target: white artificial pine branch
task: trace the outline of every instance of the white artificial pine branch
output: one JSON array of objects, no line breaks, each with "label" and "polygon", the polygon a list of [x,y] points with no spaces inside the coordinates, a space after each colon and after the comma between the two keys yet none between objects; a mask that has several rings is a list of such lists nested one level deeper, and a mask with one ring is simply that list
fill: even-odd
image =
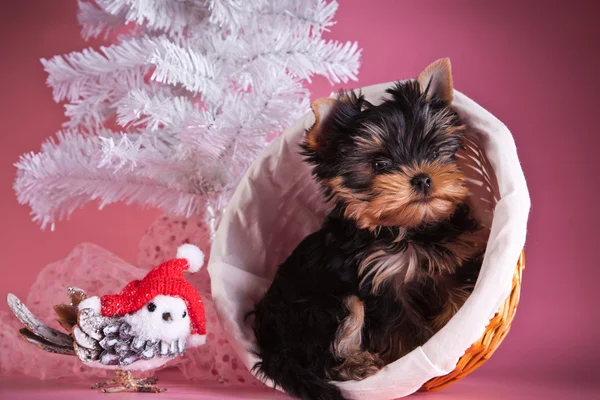
[{"label": "white artificial pine branch", "polygon": [[182,94],[178,95],[170,87],[162,86],[153,86],[155,87],[141,89],[137,88],[130,91],[116,103],[118,116],[117,121],[121,126],[143,126],[150,130],[155,130],[167,128],[176,131],[182,130],[187,120],[200,119],[199,113],[194,106],[190,97]]},{"label": "white artificial pine branch", "polygon": [[254,0],[250,1],[246,0],[209,0],[210,20],[212,23],[220,27],[233,28],[237,28],[244,24],[247,17],[260,10],[267,3],[266,0]]},{"label": "white artificial pine branch", "polygon": [[203,1],[185,0],[96,0],[100,8],[113,15],[124,15],[126,22],[132,22],[140,25],[144,25],[155,30],[164,30],[174,35],[178,35],[182,34],[186,27],[195,25],[201,23],[208,15],[208,9]]},{"label": "white artificial pine branch", "polygon": [[108,167],[99,167],[101,143],[100,137],[83,136],[73,132],[59,132],[57,141],[50,139],[43,146],[42,152],[35,154],[24,154],[16,165],[19,171],[14,187],[18,195],[18,200],[31,206],[35,221],[39,222],[42,227],[53,226],[56,220],[66,218],[75,210],[91,200],[98,200],[102,206],[122,200],[128,203],[139,202],[158,207],[177,210],[177,214],[190,215],[200,211],[199,207],[202,203],[201,194],[196,190],[187,190],[188,183],[184,177],[176,176],[168,180],[152,179],[139,174],[131,170]]},{"label": "white artificial pine branch", "polygon": [[[179,159],[172,149],[173,144],[163,140],[165,138],[154,136],[147,136],[139,134],[123,133],[116,136],[100,137],[102,157],[98,165],[102,167],[112,167],[116,172],[124,169],[132,171],[147,178],[161,180],[165,177],[172,176],[184,176],[189,173],[188,166],[192,164],[191,162],[186,163]],[[195,190],[191,186],[190,191]]]},{"label": "white artificial pine branch", "polygon": [[86,89],[79,92],[80,97],[65,105],[65,115],[70,119],[63,124],[66,128],[73,129],[80,129],[84,131],[92,131],[100,127],[114,116],[119,103],[131,90],[146,88],[152,87],[144,82],[144,76],[147,71],[147,67],[140,67],[124,71],[119,74],[110,74],[95,85],[88,85]]},{"label": "white artificial pine branch", "polygon": [[157,38],[135,38],[108,47],[101,46],[99,51],[89,48],[82,51],[54,57],[49,60],[42,59],[42,64],[49,75],[47,82],[53,89],[54,100],[58,102],[65,100],[72,101],[85,95],[87,91],[94,91],[96,86],[104,86],[109,85],[119,79],[118,76],[128,70],[137,70],[147,64],[151,54],[156,45]]},{"label": "white artificial pine branch", "polygon": [[361,51],[354,42],[325,41],[320,35],[333,27],[337,1],[308,0],[79,0],[78,19],[82,25],[82,35],[87,38],[120,34],[113,45],[61,55],[42,61],[56,102],[65,102],[65,131],[43,144],[40,153],[23,155],[17,164],[18,173],[15,188],[19,201],[30,206],[35,220],[43,226],[52,225],[88,201],[97,200],[102,205],[121,200],[159,207],[168,213],[187,216],[205,211],[210,225],[215,226],[242,175],[271,138],[278,134],[309,109],[309,92],[301,85],[315,75],[325,76],[332,84],[356,79]]},{"label": "white artificial pine branch", "polygon": [[78,22],[82,27],[81,35],[85,40],[98,37],[108,38],[109,35],[117,32],[120,26],[125,25],[125,17],[122,15],[113,15],[106,12],[88,1],[78,0],[78,6],[77,18]]},{"label": "white artificial pine branch", "polygon": [[110,119],[114,113],[112,105],[108,102],[109,98],[100,96],[76,100],[71,103],[65,104],[65,114],[69,119],[63,123],[63,127],[67,129],[75,129],[79,128],[83,132],[92,132],[102,127],[106,121]]},{"label": "white artificial pine branch", "polygon": [[[199,154],[209,162],[223,163],[222,155],[232,146],[244,147],[258,151],[262,150],[266,137],[281,131],[308,110],[309,92],[302,87],[300,82],[280,69],[264,73],[276,78],[271,80],[262,80],[262,84],[256,86],[254,91],[225,97],[220,107],[221,111],[216,111],[205,117],[207,123],[203,125],[189,125],[178,135],[185,145],[181,147],[185,153]],[[241,154],[248,154],[249,159],[243,159],[243,166],[256,156],[256,151]],[[234,108],[237,112],[229,112]]]},{"label": "white artificial pine branch", "polygon": [[158,82],[176,85],[180,84],[190,91],[197,93],[202,92],[205,97],[212,97],[221,89],[214,84],[216,60],[204,54],[188,49],[182,47],[172,42],[165,38],[161,38],[157,43],[149,60],[156,68],[153,73],[152,79]]},{"label": "white artificial pine branch", "polygon": [[321,0],[316,0],[309,2],[302,0],[281,0],[267,3],[255,17],[245,22],[244,28],[247,28],[249,24],[255,23],[254,28],[267,25],[268,26],[275,24],[285,24],[287,28],[292,30],[299,34],[309,36],[316,36],[320,34],[324,31],[328,31],[330,27],[334,25],[333,18],[338,7],[337,2],[328,2]]},{"label": "white artificial pine branch", "polygon": [[263,70],[267,64],[279,68],[285,68],[300,79],[305,79],[310,82],[310,77],[316,74],[324,76],[332,83],[345,83],[350,79],[355,80],[359,65],[360,51],[357,44],[351,42],[341,43],[333,41],[327,42],[321,38],[305,37],[299,38],[288,32],[267,32],[258,34],[250,40],[242,40],[237,45],[247,54],[246,59],[240,66],[240,70],[250,71],[253,75]]}]

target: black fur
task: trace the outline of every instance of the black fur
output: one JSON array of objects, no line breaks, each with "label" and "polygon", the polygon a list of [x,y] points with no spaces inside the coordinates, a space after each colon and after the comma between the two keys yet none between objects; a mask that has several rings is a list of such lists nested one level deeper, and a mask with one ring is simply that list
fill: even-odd
[{"label": "black fur", "polygon": [[[479,272],[479,254],[465,263],[456,274],[446,274],[440,279],[425,278],[404,284],[402,296],[393,285],[385,285],[380,293],[372,293],[372,277],[359,277],[359,266],[373,249],[385,249],[388,254],[402,253],[409,246],[415,246],[427,253],[446,252],[446,246],[463,233],[478,231],[479,225],[470,218],[467,205],[459,205],[449,217],[434,224],[428,224],[408,229],[401,227],[382,227],[378,229],[361,229],[353,219],[345,217],[346,204],[335,200],[332,188],[324,184],[325,196],[336,201],[320,230],[306,237],[279,268],[269,289],[252,311],[257,344],[256,353],[262,361],[255,365],[255,371],[272,380],[290,394],[306,400],[344,400],[340,390],[330,382],[336,376],[333,371],[343,362],[332,353],[332,344],[341,321],[348,315],[343,299],[351,295],[358,296],[365,304],[365,319],[362,345],[365,350],[378,354],[388,363],[427,341],[434,332],[429,322],[440,312],[443,300],[437,294],[442,285],[473,285]],[[314,166],[313,175],[322,182],[341,176],[346,188],[360,195],[372,196],[371,180],[373,175],[357,169],[357,166],[372,165],[379,161],[377,173],[389,173],[410,163],[431,161],[431,157],[450,163],[455,162],[455,153],[461,146],[461,134],[447,135],[446,129],[459,125],[458,118],[445,102],[435,98],[428,100],[415,81],[399,83],[389,91],[392,99],[375,106],[352,94],[339,101],[328,120],[323,121],[324,148],[317,151],[304,145],[303,152],[307,161]],[[385,134],[383,148],[373,152],[356,151],[356,136],[372,139],[363,127],[375,123]],[[400,337],[397,348],[387,348],[381,343],[390,337]]]}]

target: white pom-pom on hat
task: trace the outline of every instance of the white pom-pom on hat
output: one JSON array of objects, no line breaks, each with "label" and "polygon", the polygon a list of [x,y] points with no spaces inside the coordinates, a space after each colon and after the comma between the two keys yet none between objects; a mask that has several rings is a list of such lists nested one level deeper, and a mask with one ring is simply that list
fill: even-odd
[{"label": "white pom-pom on hat", "polygon": [[176,257],[182,259],[187,259],[189,266],[188,271],[192,273],[198,272],[202,267],[204,263],[204,253],[196,246],[192,244],[184,244],[178,247]]}]

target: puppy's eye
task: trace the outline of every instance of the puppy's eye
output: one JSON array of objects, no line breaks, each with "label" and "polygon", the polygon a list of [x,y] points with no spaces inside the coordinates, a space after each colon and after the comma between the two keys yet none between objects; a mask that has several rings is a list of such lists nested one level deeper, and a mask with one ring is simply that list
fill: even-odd
[{"label": "puppy's eye", "polygon": [[185,318],[187,315],[187,313],[188,312],[184,311],[182,317],[183,318]]},{"label": "puppy's eye", "polygon": [[372,164],[372,168],[375,173],[381,173],[386,171],[390,167],[391,163],[387,160],[374,160]]},{"label": "puppy's eye", "polygon": [[147,306],[148,311],[153,312],[156,310],[156,305],[152,302],[150,302]]},{"label": "puppy's eye", "polygon": [[432,161],[438,158],[439,154],[437,151],[433,151],[430,155],[430,157],[429,157],[431,161]]}]

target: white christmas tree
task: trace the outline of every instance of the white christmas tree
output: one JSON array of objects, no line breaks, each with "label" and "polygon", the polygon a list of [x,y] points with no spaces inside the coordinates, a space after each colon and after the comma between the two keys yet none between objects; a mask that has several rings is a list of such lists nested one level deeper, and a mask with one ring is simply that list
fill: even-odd
[{"label": "white christmas tree", "polygon": [[271,136],[279,133],[308,109],[309,94],[302,84],[318,74],[335,83],[356,79],[360,54],[357,44],[323,40],[322,33],[332,26],[338,3],[319,0],[97,0],[93,2],[80,1],[78,16],[84,38],[117,36],[111,46],[85,50],[42,60],[55,101],[65,103],[67,120],[62,130],[43,144],[40,152],[23,155],[16,165],[18,170],[14,187],[19,201],[31,207],[34,220],[53,229],[56,221],[69,216],[74,210],[91,201],[99,201],[100,207],[117,201],[136,202],[160,208],[171,215],[186,216],[204,214],[213,230],[238,181]]}]

